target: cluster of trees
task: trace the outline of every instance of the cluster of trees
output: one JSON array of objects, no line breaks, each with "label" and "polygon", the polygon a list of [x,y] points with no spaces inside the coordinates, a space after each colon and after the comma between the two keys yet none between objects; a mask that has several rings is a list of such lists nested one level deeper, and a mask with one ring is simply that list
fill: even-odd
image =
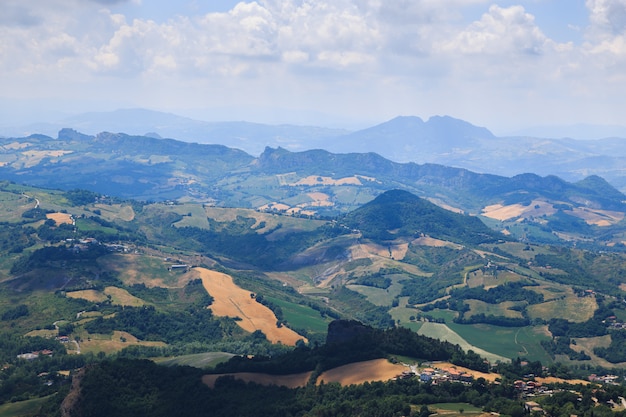
[{"label": "cluster of trees", "polygon": [[390,287],[392,283],[392,281],[382,270],[377,273],[371,273],[357,278],[350,282],[359,285],[369,286],[375,288],[386,289]]},{"label": "cluster of trees", "polygon": [[626,330],[614,330],[610,332],[611,338],[611,344],[607,347],[598,347],[594,348],[594,353],[612,363],[626,362]]},{"label": "cluster of trees", "polygon": [[391,190],[382,194],[372,201],[344,216],[342,220],[348,227],[360,230],[364,237],[375,240],[393,240],[400,236],[416,236],[422,234],[466,244],[478,244],[496,241],[502,239],[477,218],[451,212],[441,208],[427,200],[418,197],[406,191],[398,190]]},{"label": "cluster of trees", "polygon": [[625,255],[616,253],[609,253],[560,247],[552,247],[553,254],[536,254],[534,260],[537,265],[559,270],[567,273],[542,273],[544,277],[556,282],[581,288],[592,288],[597,291],[606,294],[621,296],[623,291],[619,290],[619,285],[626,277],[626,272],[623,267]]},{"label": "cluster of trees", "polygon": [[464,249],[456,252],[456,256],[438,267],[432,276],[428,279],[421,277],[415,277],[418,279],[411,279],[402,281],[403,287],[400,296],[409,296],[408,304],[421,304],[430,302],[445,295],[446,288],[463,282],[463,274],[466,267],[484,263],[483,259],[473,251]]},{"label": "cluster of trees", "polygon": [[35,229],[29,226],[17,225],[15,224],[2,222],[0,225],[0,251],[7,253],[22,253],[23,250],[35,244],[36,241],[35,236]]},{"label": "cluster of trees", "polygon": [[105,416],[133,416],[140,415],[163,416],[175,415],[198,416],[255,416],[260,415],[282,417],[309,415],[347,417],[357,415],[366,417],[403,415],[426,417],[431,413],[428,405],[449,402],[469,403],[485,410],[515,417],[523,417],[525,413],[516,393],[509,384],[491,385],[481,378],[469,385],[457,383],[428,384],[420,383],[417,378],[396,381],[368,383],[343,387],[338,384],[309,385],[296,389],[247,383],[227,377],[220,378],[212,390],[200,383],[201,371],[192,368],[160,367],[148,361],[126,360],[119,359],[115,361],[105,361],[94,367],[90,367],[82,378],[80,399],[71,412],[76,415]]},{"label": "cluster of trees", "polygon": [[211,310],[204,307],[191,307],[185,311],[174,311],[166,313],[157,311],[152,305],[144,307],[126,307],[118,311],[114,317],[108,318],[99,317],[85,325],[85,329],[90,333],[105,334],[111,334],[113,330],[126,331],[143,340],[158,341],[163,341],[167,343],[188,343],[196,341],[204,342],[220,340],[227,334],[236,332],[236,324],[228,325],[226,321],[215,319],[212,315]]},{"label": "cluster of trees", "polygon": [[[0,333],[0,363],[4,366],[0,367],[0,403],[19,401],[35,397],[40,397],[49,395],[59,391],[60,387],[69,382],[63,377],[59,376],[56,372],[60,370],[74,369],[85,365],[91,358],[90,356],[65,354],[65,348],[57,340],[38,337],[25,337],[11,333]],[[37,352],[48,349],[54,353],[50,356],[42,355],[33,360],[18,359],[17,355],[33,352]]]},{"label": "cluster of trees", "polygon": [[34,269],[47,266],[54,266],[55,263],[64,262],[93,262],[99,257],[109,253],[105,246],[98,245],[89,245],[87,250],[73,250],[65,246],[50,246],[35,250],[27,256],[23,256],[14,263],[10,270],[11,274],[17,274],[27,272]]},{"label": "cluster of trees", "polygon": [[21,304],[17,306],[9,309],[2,313],[1,317],[0,317],[2,321],[8,321],[17,319],[21,317],[28,316],[30,313],[28,308],[26,304]]},{"label": "cluster of trees", "polygon": [[478,313],[480,314],[474,314],[469,317],[465,317],[463,314],[459,314],[454,320],[455,323],[464,324],[469,324],[482,323],[505,327],[522,327],[530,325],[531,323],[530,319],[523,317],[513,317],[497,316],[490,314]]},{"label": "cluster of trees", "polygon": [[[233,357],[230,361],[216,365],[215,373],[246,372],[262,372],[274,374],[289,374],[310,371],[315,371],[314,376],[326,370],[350,363],[386,357],[390,355],[398,355],[430,360],[444,360],[476,370],[487,371],[487,366],[483,358],[473,352],[466,353],[457,345],[419,335],[408,329],[400,327],[383,330],[361,325],[357,322],[347,322],[339,335],[329,335],[330,341],[324,345],[311,347],[300,345],[295,349],[282,355],[273,357],[256,357],[239,356]],[[331,341],[339,338],[337,342]]]},{"label": "cluster of trees", "polygon": [[269,233],[259,234],[252,228],[248,219],[241,219],[240,223],[232,222],[218,230],[210,230],[194,227],[187,227],[175,228],[169,233],[176,233],[180,241],[184,243],[187,247],[194,246],[198,249],[211,253],[228,256],[264,269],[278,268],[283,263],[288,261],[295,254],[317,242],[347,233],[346,229],[331,222],[312,231],[296,231],[282,235],[280,239],[266,239]]},{"label": "cluster of trees", "polygon": [[575,360],[579,361],[592,359],[583,351],[577,352],[571,348],[572,339],[568,337],[558,336],[549,341],[544,340],[540,342],[542,346],[551,356],[554,360],[555,355],[563,354],[568,356],[570,360]]},{"label": "cluster of trees", "polygon": [[530,304],[538,304],[544,301],[543,294],[524,288],[535,284],[528,282],[518,281],[516,282],[509,282],[486,290],[482,287],[463,287],[454,289],[450,292],[450,296],[455,299],[463,300],[472,299],[479,300],[491,304],[498,304],[507,301],[524,301]]},{"label": "cluster of trees", "polygon": [[377,306],[368,301],[366,297],[341,285],[333,290],[330,302],[333,306],[337,306],[339,311],[341,311],[349,317],[353,317],[358,320],[369,325],[379,328],[384,328],[393,327],[395,323],[388,310],[388,306]]},{"label": "cluster of trees", "polygon": [[603,303],[600,303],[592,318],[584,322],[570,322],[567,320],[559,318],[554,318],[548,321],[548,328],[553,336],[561,336],[581,338],[582,337],[593,337],[606,335],[608,331],[607,328],[607,324],[604,322],[606,318],[614,315],[613,310]]}]

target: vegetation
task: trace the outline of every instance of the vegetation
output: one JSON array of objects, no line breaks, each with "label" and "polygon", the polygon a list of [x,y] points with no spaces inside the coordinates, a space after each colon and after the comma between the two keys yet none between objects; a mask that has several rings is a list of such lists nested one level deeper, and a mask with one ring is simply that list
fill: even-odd
[{"label": "vegetation", "polygon": [[[557,375],[573,375],[554,361],[566,355],[580,373],[590,373],[590,354],[620,366],[626,361],[624,331],[610,323],[624,321],[624,254],[560,246],[543,246],[509,242],[483,225],[477,218],[448,212],[404,191],[386,192],[349,215],[318,220],[177,202],[146,204],[119,200],[78,189],[68,192],[28,189],[39,204],[20,187],[6,182],[0,192],[17,215],[7,215],[0,234],[0,327],[7,335],[0,344],[1,363],[9,366],[0,372],[0,403],[45,398],[38,406],[42,415],[54,415],[70,384],[66,370],[85,369],[86,392],[76,407],[86,413],[116,415],[127,413],[206,415],[205,409],[231,415],[251,415],[250,403],[217,405],[217,398],[252,396],[257,414],[263,412],[290,415],[320,414],[427,415],[433,403],[456,401],[509,415],[521,415],[521,407],[507,381],[497,388],[482,381],[467,386],[446,385],[445,389],[410,381],[367,384],[361,387],[311,386],[295,390],[251,385],[224,378],[212,391],[200,383],[197,369],[173,366],[168,371],[140,359],[184,356],[218,351],[235,358],[216,366],[216,371],[311,372],[315,376],[328,369],[361,360],[390,357],[450,361],[459,366],[485,371],[491,366],[475,352],[479,349],[515,360],[497,366],[507,380],[546,372],[537,364],[540,357]],[[262,331],[243,332],[235,318],[217,317],[207,307],[214,302],[193,267],[200,266],[231,275],[237,284],[251,293],[249,301],[262,303],[274,312],[277,326],[288,326],[309,339],[294,349],[269,343]],[[326,325],[338,318],[359,320],[372,328],[338,344]],[[412,332],[431,320],[474,350],[465,352],[450,342],[431,340]],[[602,347],[579,349],[575,339],[603,336]],[[29,362],[16,355],[46,349],[56,353]],[[47,216],[53,213],[70,215],[76,224],[59,224]],[[299,189],[291,186],[280,191],[300,202]],[[574,315],[553,305],[583,306]],[[386,302],[377,302],[366,290],[383,294]],[[120,411],[110,398],[119,399],[129,407]],[[590,410],[577,403],[573,407],[581,416]],[[119,205],[133,215],[114,215]],[[346,287],[354,283],[369,298]],[[576,223],[562,217],[563,230]],[[120,300],[120,295],[135,302],[134,307]],[[571,399],[561,398],[558,406],[567,406]],[[548,401],[545,406],[555,412],[557,406]],[[177,401],[191,404],[173,409]],[[186,265],[183,271],[171,267],[176,264]],[[529,367],[514,359],[519,354]]]}]

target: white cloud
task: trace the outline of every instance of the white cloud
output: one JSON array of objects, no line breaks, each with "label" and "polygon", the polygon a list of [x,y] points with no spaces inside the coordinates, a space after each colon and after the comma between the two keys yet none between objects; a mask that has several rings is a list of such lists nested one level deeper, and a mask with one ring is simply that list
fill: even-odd
[{"label": "white cloud", "polygon": [[[565,100],[575,95],[590,102],[594,94],[624,95],[626,87],[615,85],[621,79],[626,59],[626,0],[586,0],[590,26],[583,29],[587,37],[584,45],[551,40],[525,8],[510,1],[472,0],[265,0],[238,3],[228,11],[195,15],[183,14],[184,8],[168,19],[131,18],[123,13],[123,3],[133,4],[141,11],[140,0],[4,0],[0,17],[0,89],[8,95],[28,94],[29,84],[55,79],[80,80],[91,96],[129,94],[128,85],[132,85],[138,105],[158,105],[154,95],[155,85],[163,92],[161,100],[175,107],[175,96],[200,104],[228,96],[234,106],[247,100],[251,103],[282,101],[285,106],[313,106],[328,111],[411,113],[429,114],[428,106],[439,106],[445,114],[445,105],[465,111],[462,101],[471,102],[478,94],[486,105],[506,99],[527,102],[530,113],[543,111],[544,92]],[[470,23],[464,14],[468,7],[485,9],[483,15]],[[70,82],[47,87],[60,93],[74,89]],[[364,103],[374,103],[369,110]],[[502,104],[493,109],[500,112]]]},{"label": "white cloud", "polygon": [[527,13],[522,6],[514,6],[506,8],[502,8],[496,5],[492,5],[487,13],[482,16],[481,20],[473,23],[465,30],[459,33],[453,41],[443,45],[445,49],[467,53],[491,55],[526,54],[542,54],[548,44],[552,44],[535,24],[533,16]]}]

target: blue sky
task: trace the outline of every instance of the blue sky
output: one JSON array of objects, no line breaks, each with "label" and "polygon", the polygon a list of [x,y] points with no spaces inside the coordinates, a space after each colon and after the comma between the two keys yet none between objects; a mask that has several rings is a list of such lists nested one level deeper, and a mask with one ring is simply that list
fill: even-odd
[{"label": "blue sky", "polygon": [[140,107],[186,115],[205,120],[246,120],[270,123],[320,124],[352,127],[372,125],[399,115],[449,115],[504,133],[531,126],[589,124],[624,125],[623,103],[626,89],[626,0],[260,0],[255,2],[184,0],[2,0],[0,31],[0,125],[53,118],[72,113]]}]

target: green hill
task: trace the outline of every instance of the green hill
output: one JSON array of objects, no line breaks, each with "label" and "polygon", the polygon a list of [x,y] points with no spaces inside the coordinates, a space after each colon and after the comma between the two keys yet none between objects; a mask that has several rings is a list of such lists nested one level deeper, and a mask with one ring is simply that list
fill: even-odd
[{"label": "green hill", "polygon": [[393,190],[385,192],[368,203],[341,218],[348,227],[359,230],[365,238],[376,240],[388,240],[425,235],[454,242],[474,245],[502,240],[502,236],[495,233],[477,218],[448,211],[428,201],[403,190]]}]

